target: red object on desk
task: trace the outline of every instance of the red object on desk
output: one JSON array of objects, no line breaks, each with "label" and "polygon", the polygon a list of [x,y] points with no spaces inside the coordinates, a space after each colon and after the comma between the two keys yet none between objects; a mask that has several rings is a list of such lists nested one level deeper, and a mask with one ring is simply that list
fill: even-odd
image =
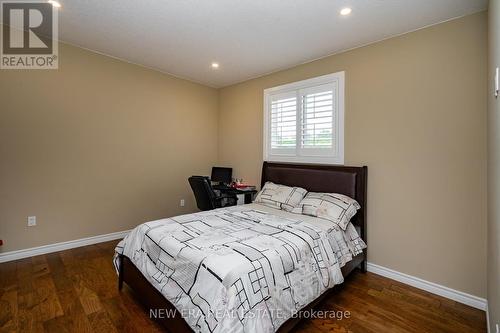
[{"label": "red object on desk", "polygon": [[241,188],[252,187],[252,185],[244,184],[235,184],[235,188]]}]

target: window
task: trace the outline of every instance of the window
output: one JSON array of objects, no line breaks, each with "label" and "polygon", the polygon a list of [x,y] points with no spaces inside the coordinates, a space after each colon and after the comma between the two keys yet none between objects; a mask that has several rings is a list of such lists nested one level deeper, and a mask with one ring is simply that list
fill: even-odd
[{"label": "window", "polygon": [[344,164],[344,72],[331,74],[268,89],[264,90],[264,160],[269,161]]}]

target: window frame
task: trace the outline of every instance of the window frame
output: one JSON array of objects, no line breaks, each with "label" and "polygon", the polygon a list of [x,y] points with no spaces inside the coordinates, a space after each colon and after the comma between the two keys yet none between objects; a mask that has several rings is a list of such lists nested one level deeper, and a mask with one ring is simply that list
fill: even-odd
[{"label": "window frame", "polygon": [[[264,161],[276,162],[311,163],[318,163],[344,165],[344,137],[345,115],[345,107],[344,103],[345,97],[345,71],[325,75],[291,83],[270,88],[264,90],[264,104],[263,111],[264,115],[263,144],[263,157]],[[337,93],[334,97],[336,114],[334,115],[335,121],[333,141],[335,142],[334,147],[330,148],[302,148],[302,110],[301,91],[312,89],[327,84],[335,85]],[[284,153],[282,154],[273,153],[271,146],[271,104],[272,96],[292,93],[295,91],[297,98],[297,111],[296,128],[297,132],[295,149],[291,149],[289,154]],[[328,154],[323,154],[315,155],[306,153],[307,149],[313,149],[308,152],[328,152]]]}]

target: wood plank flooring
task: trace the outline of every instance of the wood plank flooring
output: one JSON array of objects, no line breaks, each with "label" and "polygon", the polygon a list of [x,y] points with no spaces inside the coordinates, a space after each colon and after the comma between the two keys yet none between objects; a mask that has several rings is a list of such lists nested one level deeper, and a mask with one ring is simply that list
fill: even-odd
[{"label": "wood plank flooring", "polygon": [[[136,296],[126,286],[122,292],[117,291],[117,278],[111,260],[117,241],[108,242],[0,264],[0,332],[163,332],[163,328],[152,321]],[[337,319],[303,319],[296,328],[295,332],[447,332],[459,333],[486,332],[486,321],[484,312],[371,273],[354,272],[334,295],[320,304],[317,309],[350,312],[350,318]]]}]

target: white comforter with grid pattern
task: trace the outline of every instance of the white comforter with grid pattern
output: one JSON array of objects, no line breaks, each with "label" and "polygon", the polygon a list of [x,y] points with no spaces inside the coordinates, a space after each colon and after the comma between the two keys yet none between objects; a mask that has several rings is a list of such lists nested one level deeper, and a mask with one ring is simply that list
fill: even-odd
[{"label": "white comforter with grid pattern", "polygon": [[350,223],[345,232],[328,221],[297,214],[288,213],[256,204],[250,204],[185,215],[144,223],[135,228],[116,248],[116,252],[128,256],[152,285],[164,295],[177,309],[195,332],[273,332],[295,313],[318,297],[327,289],[344,281],[340,268],[366,246]]}]

